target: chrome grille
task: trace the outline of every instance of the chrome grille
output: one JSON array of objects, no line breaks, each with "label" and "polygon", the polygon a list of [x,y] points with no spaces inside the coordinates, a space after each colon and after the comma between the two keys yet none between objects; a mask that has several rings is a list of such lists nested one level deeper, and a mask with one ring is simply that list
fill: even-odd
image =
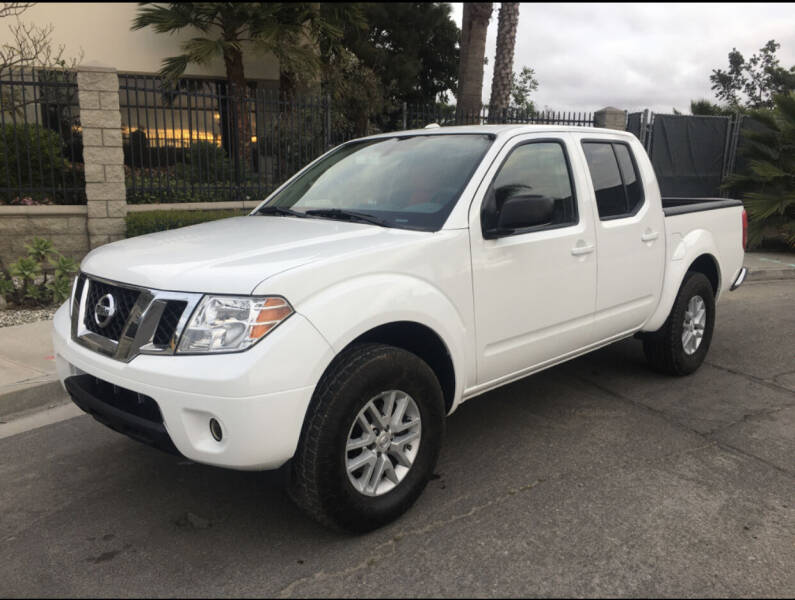
[{"label": "chrome grille", "polygon": [[[131,312],[141,292],[133,289],[110,285],[97,280],[89,280],[89,285],[84,322],[85,327],[90,331],[114,341],[118,341],[127,322]],[[109,322],[103,326],[97,322],[96,314],[96,307],[100,299],[107,295],[113,296],[115,303],[115,311]]]},{"label": "chrome grille", "polygon": [[[81,345],[121,361],[129,361],[139,354],[173,354],[176,350],[181,333],[203,294],[165,291],[128,285],[81,273],[76,284],[72,316],[72,338]],[[95,318],[98,302],[103,299],[108,304],[107,294],[112,296],[113,314],[108,320],[107,312]]]},{"label": "chrome grille", "polygon": [[168,345],[176,331],[181,317],[187,305],[186,301],[167,301],[152,342],[157,345]]}]

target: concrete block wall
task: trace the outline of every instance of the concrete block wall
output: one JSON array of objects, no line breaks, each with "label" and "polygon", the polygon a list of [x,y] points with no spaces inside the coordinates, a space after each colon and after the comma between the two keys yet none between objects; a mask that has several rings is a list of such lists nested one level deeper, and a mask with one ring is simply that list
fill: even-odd
[{"label": "concrete block wall", "polygon": [[616,107],[606,107],[595,112],[594,115],[595,126],[597,127],[615,129],[624,131],[626,129],[627,115],[627,111],[615,108]]},{"label": "concrete block wall", "polygon": [[34,237],[41,237],[52,241],[55,248],[63,254],[77,260],[81,259],[89,250],[87,230],[87,206],[0,206],[0,258],[7,267],[19,257],[26,255],[25,245],[31,242]]}]

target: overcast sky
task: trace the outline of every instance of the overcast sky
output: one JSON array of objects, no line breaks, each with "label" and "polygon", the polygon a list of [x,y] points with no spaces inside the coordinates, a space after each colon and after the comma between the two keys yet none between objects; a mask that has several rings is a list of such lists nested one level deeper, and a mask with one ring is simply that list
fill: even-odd
[{"label": "overcast sky", "polygon": [[[795,65],[795,3],[767,4],[737,4],[725,3],[703,4],[555,4],[521,3],[513,71],[517,72],[525,65],[534,68],[540,89],[532,96],[538,109],[592,111],[609,105],[632,111],[645,108],[670,114],[672,107],[689,114],[690,99],[706,98],[715,101],[708,79],[712,69],[728,67],[728,52],[735,46],[747,59],[772,38],[782,45],[777,54],[783,67]],[[483,100],[488,103],[495,51],[499,5],[496,1],[488,31],[486,50],[488,62],[484,69]],[[460,28],[463,8],[461,3],[453,3],[453,17]]]}]

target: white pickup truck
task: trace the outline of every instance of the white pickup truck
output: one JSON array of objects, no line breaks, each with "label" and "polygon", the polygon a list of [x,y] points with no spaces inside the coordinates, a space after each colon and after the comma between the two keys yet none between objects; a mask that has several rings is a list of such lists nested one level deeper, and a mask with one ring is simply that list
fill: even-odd
[{"label": "white pickup truck", "polygon": [[714,329],[716,299],[743,282],[746,217],[741,202],[730,199],[662,199],[649,158],[633,135],[612,130],[553,126],[505,126],[437,128],[379,135],[344,143],[311,163],[274,192],[249,215],[123,240],[95,249],[85,257],[71,297],[54,317],[54,343],[59,376],[76,404],[99,421],[124,434],[198,462],[236,469],[285,469],[289,494],[309,515],[330,526],[355,531],[368,531],[398,517],[415,501],[432,475],[448,416],[465,400],[631,335],[638,336],[653,368],[678,376],[694,372],[705,358]]}]

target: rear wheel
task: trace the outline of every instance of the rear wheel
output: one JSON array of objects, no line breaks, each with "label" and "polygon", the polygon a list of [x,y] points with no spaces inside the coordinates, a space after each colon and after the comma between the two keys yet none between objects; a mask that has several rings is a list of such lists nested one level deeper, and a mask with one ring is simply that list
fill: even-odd
[{"label": "rear wheel", "polygon": [[696,371],[704,360],[709,348],[714,328],[715,314],[715,303],[712,285],[704,274],[688,271],[667,320],[659,330],[644,337],[644,352],[649,363],[655,370],[672,375],[686,375]]},{"label": "rear wheel", "polygon": [[410,507],[423,490],[433,472],[440,449],[444,428],[444,403],[441,388],[434,373],[427,364],[415,355],[395,347],[379,344],[361,344],[344,351],[329,368],[319,382],[307,414],[301,440],[290,469],[289,494],[298,506],[315,519],[334,528],[357,532],[369,531],[395,519]]}]

